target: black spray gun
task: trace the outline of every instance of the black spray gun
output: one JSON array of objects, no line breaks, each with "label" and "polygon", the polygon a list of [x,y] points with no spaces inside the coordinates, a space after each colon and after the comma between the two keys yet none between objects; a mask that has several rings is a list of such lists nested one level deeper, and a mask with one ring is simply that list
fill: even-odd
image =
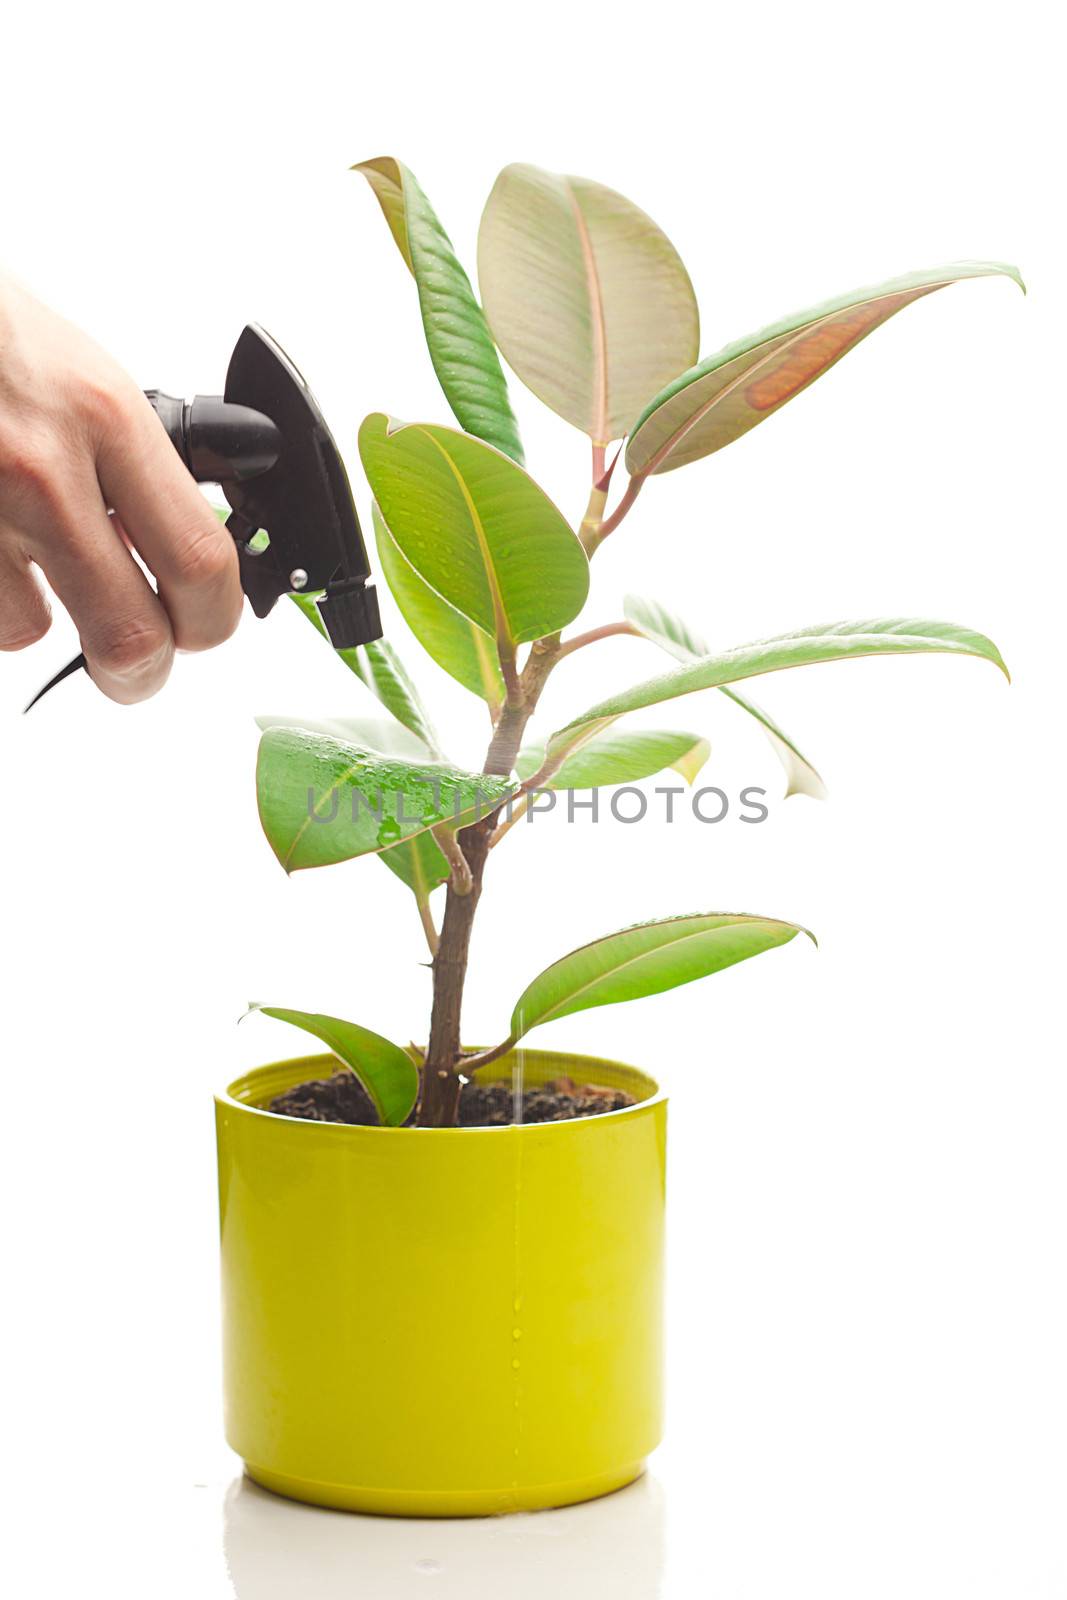
[{"label": "black spray gun", "polygon": [[[195,481],[218,483],[232,510],[226,525],[237,545],[242,586],[257,617],[265,618],[284,594],[324,591],[316,603],[328,635],[335,649],[354,648],[382,637],[377,594],[369,580],[371,571],[343,461],[317,403],[301,375],[279,346],[260,328],[251,324],[242,332],[229,362],[224,395],[180,400],[152,390],[146,395]],[[31,701],[27,711],[60,682],[87,664],[81,655],[64,667]]]}]

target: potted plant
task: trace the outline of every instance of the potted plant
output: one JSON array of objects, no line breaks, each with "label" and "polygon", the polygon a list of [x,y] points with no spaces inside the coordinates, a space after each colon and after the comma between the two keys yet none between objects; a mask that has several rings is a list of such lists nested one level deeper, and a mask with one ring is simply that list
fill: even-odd
[{"label": "potted plant", "polygon": [[[434,1516],[560,1505],[614,1489],[636,1476],[660,1437],[660,1325],[666,1104],[653,1077],[621,1064],[525,1049],[531,1029],[580,1010],[663,991],[785,944],[806,929],[772,917],[697,911],[601,934],[524,983],[498,1043],[465,1048],[460,1025],[471,932],[496,847],[515,848],[514,825],[537,794],[634,782],[671,766],[692,783],[709,752],[700,732],[634,728],[631,713],[713,688],[761,724],[788,772],[788,792],[821,793],[819,774],[773,718],[747,697],[746,680],[785,668],[875,654],[950,652],[1005,665],[991,640],[967,628],[912,617],[832,623],[725,650],[709,650],[691,626],[648,599],[631,598],[622,617],[570,633],[588,599],[591,563],[652,479],[718,451],[770,416],[903,306],[962,278],[1019,273],[998,263],[964,262],[844,295],[699,359],[697,305],[687,272],[664,233],[634,204],[599,184],[512,165],[499,176],[480,223],[479,274],[484,311],[424,194],[402,164],[384,157],[361,165],[416,286],[431,360],[460,428],[368,416],[358,437],[382,571],[409,629],[439,667],[485,702],[491,726],[481,770],[452,763],[392,643],[341,654],[389,716],[330,724],[264,719],[257,774],[262,827],[287,872],[376,854],[412,893],[432,956],[433,1004],[425,1047],[402,1047],[356,1022],[271,1005],[256,1008],[305,1029],[332,1052],[253,1070],[218,1098],[228,1438],[258,1482],[300,1499],[363,1510]],[[592,441],[589,504],[574,528],[527,472],[497,348],[519,378]],[[530,727],[546,682],[574,653],[620,633],[648,642],[672,661],[537,738]]]}]

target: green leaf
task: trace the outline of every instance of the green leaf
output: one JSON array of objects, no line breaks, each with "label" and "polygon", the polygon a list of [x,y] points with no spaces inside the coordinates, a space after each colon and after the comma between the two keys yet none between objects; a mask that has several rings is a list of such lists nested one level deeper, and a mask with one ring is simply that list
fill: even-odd
[{"label": "green leaf", "polygon": [[[365,646],[334,651],[348,667],[398,721],[412,732],[435,754],[441,753],[438,737],[418,691],[394,648],[388,641],[380,640]],[[313,596],[293,594],[291,598],[320,634],[328,640],[328,636]]]},{"label": "green leaf", "polygon": [[464,616],[425,583],[399,549],[375,503],[372,513],[380,564],[391,591],[406,622],[419,642],[435,662],[467,689],[484,699],[495,713],[504,700],[505,688],[493,637]]},{"label": "green leaf", "polygon": [[[255,719],[262,732],[278,727],[302,729],[322,734],[380,755],[396,756],[425,765],[435,759],[424,743],[403,726],[393,721],[347,718],[315,720],[281,716],[262,716]],[[426,831],[380,852],[378,858],[415,893],[417,899],[426,900],[433,889],[449,880],[449,868],[444,856],[430,832]]]},{"label": "green leaf", "polygon": [[396,545],[423,582],[474,624],[495,639],[502,657],[513,658],[515,646],[560,630],[582,610],[589,588],[588,560],[579,541],[559,511],[527,473],[495,449],[453,429],[424,424],[391,426],[383,414],[373,414],[363,422],[359,438],[361,457],[381,514]]},{"label": "green leaf", "polygon": [[624,599],[624,615],[643,637],[656,644],[677,660],[686,662],[708,653],[708,646],[703,638],[695,632],[679,617],[657,602],[640,596],[628,595]]},{"label": "green leaf", "polygon": [[397,246],[416,282],[426,339],[434,369],[454,415],[466,431],[490,443],[521,464],[524,458],[518,428],[509,402],[506,381],[482,311],[448,237],[411,172],[394,158],[383,157],[358,164],[352,169],[364,175],[378,199]]},{"label": "green leaf", "polygon": [[1017,267],[993,262],[959,262],[942,268],[910,273],[877,286],[856,290],[794,315],[730,345],[698,363],[668,384],[646,405],[633,428],[626,451],[626,466],[634,477],[666,472],[708,455],[740,437],[810,385],[870,333],[911,302],[959,280],[994,275],[1007,275],[1024,288]]},{"label": "green leaf", "polygon": [[601,445],[624,435],[650,396],[698,358],[699,317],[691,281],[674,247],[655,223],[628,199],[597,183],[519,164],[506,167],[497,179],[481,221],[478,254],[479,281],[489,325],[505,357],[522,381],[546,404]]},{"label": "green leaf", "polygon": [[448,881],[450,874],[448,862],[431,832],[426,830],[401,843],[381,852],[379,858],[414,894],[419,902],[425,902],[435,889]]},{"label": "green leaf", "polygon": [[514,789],[510,781],[497,777],[470,773],[441,764],[416,763],[380,755],[343,740],[305,728],[273,726],[261,738],[257,771],[257,785],[261,822],[268,841],[287,872],[327,865],[384,850],[435,825],[462,827],[495,809]]},{"label": "green leaf", "polygon": [[[551,789],[587,789],[636,782],[669,768],[675,769],[690,785],[710,756],[709,742],[693,733],[658,730],[633,732],[600,734],[567,759],[545,786]],[[545,760],[545,747],[531,743],[520,752],[516,765],[518,775],[525,781],[536,773]]]},{"label": "green leaf", "polygon": [[514,1041],[537,1025],[586,1009],[649,996],[714,973],[753,956],[786,943],[802,932],[815,937],[796,924],[753,916],[713,913],[687,915],[639,924],[597,940],[570,953],[541,973],[526,989],[515,1006],[511,1021],[511,1036]]},{"label": "green leaf", "polygon": [[300,1028],[321,1040],[357,1078],[377,1109],[381,1123],[386,1126],[402,1126],[406,1121],[418,1097],[419,1075],[413,1062],[404,1050],[378,1034],[353,1023],[329,1016],[254,1003],[250,1009]]},{"label": "green leaf", "polygon": [[441,752],[437,733],[415,685],[392,644],[383,639],[358,648],[355,654],[364,656],[363,681],[397,720],[420,738],[434,752]]},{"label": "green leaf", "polygon": [[786,775],[787,782],[785,797],[802,793],[814,799],[825,799],[827,793],[825,783],[817,770],[767,712],[750,699],[729,688],[723,688],[721,692],[760,724]]},{"label": "green leaf", "polygon": [[397,722],[373,718],[310,719],[300,716],[266,715],[254,719],[262,732],[281,727],[302,729],[334,738],[384,756],[397,756],[417,763],[431,764],[436,758],[424,741]]},{"label": "green leaf", "polygon": [[[678,617],[655,602],[631,595],[626,597],[624,604],[625,615],[643,636],[683,663],[709,653],[707,644]],[[820,774],[791,739],[769,714],[749,699],[728,688],[722,688],[721,692],[760,723],[786,774],[787,779],[786,798],[795,793],[804,793],[816,799],[825,798],[826,790]]]},{"label": "green leaf", "polygon": [[880,619],[835,623],[806,629],[700,658],[597,704],[554,735],[549,743],[549,755],[560,760],[624,714],[707,688],[729,686],[750,677],[797,666],[875,655],[938,652],[979,657],[991,661],[1007,675],[1007,669],[995,645],[983,635],[952,624],[916,619]]}]

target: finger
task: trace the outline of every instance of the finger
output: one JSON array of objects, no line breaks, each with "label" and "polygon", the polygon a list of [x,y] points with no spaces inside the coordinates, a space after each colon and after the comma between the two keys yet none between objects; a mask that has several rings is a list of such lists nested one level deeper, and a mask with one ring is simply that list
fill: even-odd
[{"label": "finger", "polygon": [[98,446],[97,469],[103,493],[157,580],[160,597],[168,613],[177,647],[186,650],[207,649],[228,639],[239,622],[243,601],[235,543],[198,490],[147,401],[136,395],[131,400],[125,426],[113,428]]},{"label": "finger", "polygon": [[0,529],[0,590],[0,651],[17,651],[34,644],[46,634],[51,624],[50,609],[33,572],[30,560],[19,553],[4,529]]},{"label": "finger", "polygon": [[34,552],[49,581],[77,625],[90,676],[107,697],[126,705],[149,698],[165,684],[173,660],[174,642],[168,615],[134,558],[118,536],[105,510],[96,481],[90,481],[63,497],[63,508],[51,525],[40,533]]}]

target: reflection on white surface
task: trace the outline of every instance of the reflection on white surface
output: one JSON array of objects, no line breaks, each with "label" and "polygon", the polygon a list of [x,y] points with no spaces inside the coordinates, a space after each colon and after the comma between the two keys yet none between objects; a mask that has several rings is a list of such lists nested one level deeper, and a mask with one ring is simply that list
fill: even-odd
[{"label": "reflection on white surface", "polygon": [[591,1593],[608,1592],[614,1600],[658,1600],[663,1564],[663,1496],[657,1481],[647,1476],[631,1487],[586,1505],[535,1514],[450,1521],[370,1517],[318,1509],[277,1498],[242,1477],[231,1486],[225,1502],[225,1553],[237,1600],[356,1600],[481,1600],[482,1596],[507,1596],[509,1600],[586,1600]]}]

